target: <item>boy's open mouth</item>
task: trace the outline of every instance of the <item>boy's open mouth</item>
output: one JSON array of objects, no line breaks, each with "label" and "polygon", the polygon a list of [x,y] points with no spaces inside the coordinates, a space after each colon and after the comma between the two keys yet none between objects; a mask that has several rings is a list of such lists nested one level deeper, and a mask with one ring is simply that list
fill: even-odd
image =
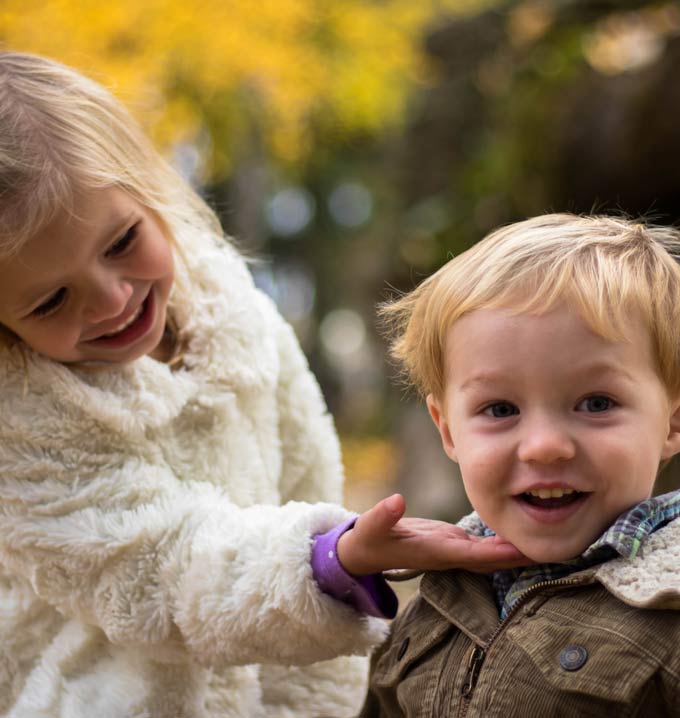
[{"label": "boy's open mouth", "polygon": [[539,508],[548,509],[556,509],[571,505],[586,496],[586,493],[577,491],[572,489],[538,489],[525,492],[518,496],[523,501]]}]

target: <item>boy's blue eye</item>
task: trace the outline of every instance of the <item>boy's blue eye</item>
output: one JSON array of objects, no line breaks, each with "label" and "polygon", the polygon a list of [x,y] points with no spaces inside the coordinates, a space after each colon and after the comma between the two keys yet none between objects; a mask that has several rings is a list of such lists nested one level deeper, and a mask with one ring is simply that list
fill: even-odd
[{"label": "boy's blue eye", "polygon": [[584,411],[592,413],[599,413],[607,411],[614,407],[614,401],[608,397],[599,395],[595,395],[586,398],[579,403],[576,408],[579,411]]},{"label": "boy's blue eye", "polygon": [[511,416],[519,414],[518,408],[509,402],[497,402],[488,406],[484,409],[483,413],[494,418],[507,418]]},{"label": "boy's blue eye", "polygon": [[138,224],[135,224],[118,240],[108,249],[105,255],[107,257],[114,257],[120,255],[127,249],[134,239],[137,233]]},{"label": "boy's blue eye", "polygon": [[38,316],[45,316],[58,308],[63,302],[66,292],[66,288],[62,287],[52,295],[44,302],[33,310],[31,314]]}]

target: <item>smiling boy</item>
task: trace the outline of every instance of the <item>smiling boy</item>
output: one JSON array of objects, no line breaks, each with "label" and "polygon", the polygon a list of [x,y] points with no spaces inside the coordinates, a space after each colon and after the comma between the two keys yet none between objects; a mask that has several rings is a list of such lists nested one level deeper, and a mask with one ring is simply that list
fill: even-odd
[{"label": "smiling boy", "polygon": [[426,573],[418,596],[392,626],[390,637],[373,658],[370,692],[361,715],[365,718],[437,716],[648,716],[680,716],[680,491],[651,498],[658,469],[680,449],[680,268],[676,262],[680,237],[673,229],[638,225],[618,218],[546,215],[500,229],[449,263],[411,293],[383,310],[394,329],[392,351],[425,399],[447,455],[459,465],[464,486],[476,513],[461,522],[470,533],[480,536],[498,534],[536,564],[486,575],[459,571]]}]

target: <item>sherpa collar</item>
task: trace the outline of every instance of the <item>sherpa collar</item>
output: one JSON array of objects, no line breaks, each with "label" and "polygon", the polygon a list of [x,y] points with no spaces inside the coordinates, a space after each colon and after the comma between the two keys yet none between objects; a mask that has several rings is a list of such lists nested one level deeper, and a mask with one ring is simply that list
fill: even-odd
[{"label": "sherpa collar", "polygon": [[[595,568],[593,576],[595,580],[600,582],[610,593],[629,605],[642,608],[667,609],[680,609],[680,518],[672,521],[651,534],[633,558],[615,558]],[[457,524],[473,535],[484,536],[485,525],[475,511]]]}]

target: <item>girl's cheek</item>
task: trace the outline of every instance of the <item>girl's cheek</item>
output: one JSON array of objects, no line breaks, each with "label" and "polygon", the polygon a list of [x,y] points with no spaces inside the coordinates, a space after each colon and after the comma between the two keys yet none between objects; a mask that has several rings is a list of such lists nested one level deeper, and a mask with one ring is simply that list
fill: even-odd
[{"label": "girl's cheek", "polygon": [[68,348],[73,346],[79,341],[80,335],[80,331],[70,323],[59,327],[52,328],[47,332],[45,334],[45,341],[54,346],[58,346],[64,348]]}]

